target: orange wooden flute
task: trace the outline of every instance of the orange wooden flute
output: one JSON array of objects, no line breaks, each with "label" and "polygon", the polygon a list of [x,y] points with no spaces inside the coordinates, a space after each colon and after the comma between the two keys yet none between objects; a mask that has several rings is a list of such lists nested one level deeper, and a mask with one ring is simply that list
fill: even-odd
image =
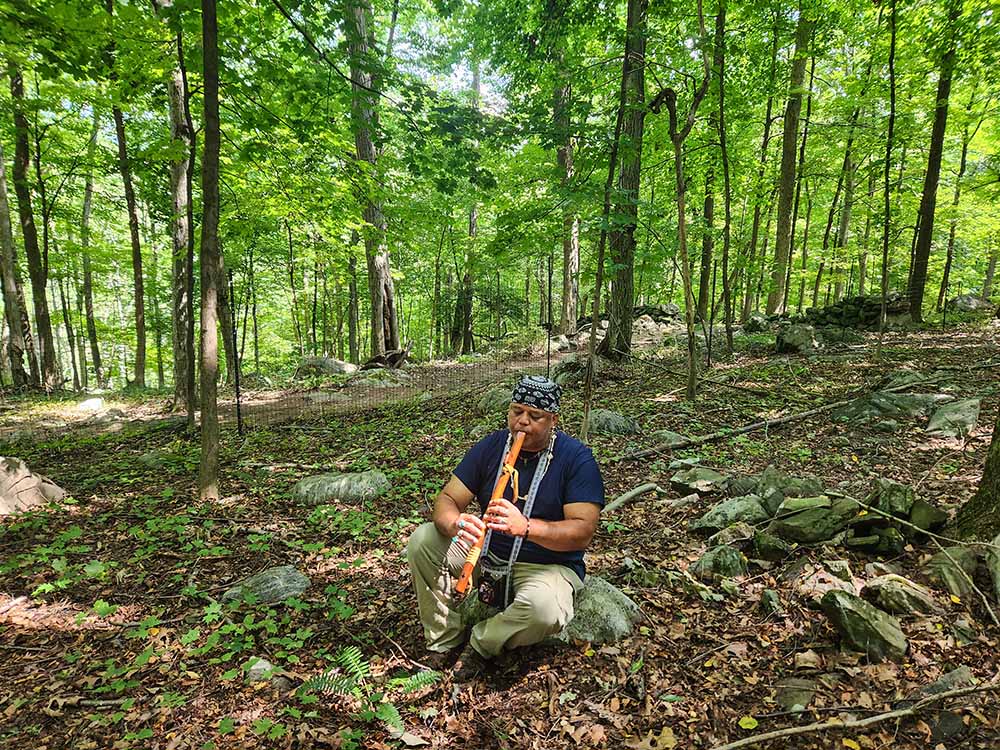
[{"label": "orange wooden flute", "polygon": [[[491,496],[491,501],[502,498],[508,483],[514,471],[513,467],[521,450],[525,437],[525,432],[516,432],[511,447],[503,462],[503,468],[497,480]],[[464,597],[471,581],[473,570],[481,555],[485,536],[485,531],[471,547],[464,563],[461,575],[456,585],[456,596],[460,598]]]}]

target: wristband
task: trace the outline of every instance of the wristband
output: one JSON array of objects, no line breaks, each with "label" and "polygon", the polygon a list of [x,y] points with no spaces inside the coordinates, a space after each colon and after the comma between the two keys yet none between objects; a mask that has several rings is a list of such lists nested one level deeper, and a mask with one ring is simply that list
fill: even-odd
[{"label": "wristband", "polygon": [[524,533],[521,538],[527,539],[530,532],[530,518],[529,518],[527,519],[526,520],[526,528]]}]

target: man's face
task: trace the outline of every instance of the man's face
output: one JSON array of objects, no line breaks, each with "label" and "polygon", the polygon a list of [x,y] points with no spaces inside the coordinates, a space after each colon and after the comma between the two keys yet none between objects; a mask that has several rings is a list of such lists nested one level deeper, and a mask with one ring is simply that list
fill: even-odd
[{"label": "man's face", "polygon": [[558,415],[518,403],[511,403],[508,412],[508,427],[511,432],[521,432],[525,433],[524,449],[531,451],[540,450],[547,446],[551,430],[555,427],[558,421]]}]

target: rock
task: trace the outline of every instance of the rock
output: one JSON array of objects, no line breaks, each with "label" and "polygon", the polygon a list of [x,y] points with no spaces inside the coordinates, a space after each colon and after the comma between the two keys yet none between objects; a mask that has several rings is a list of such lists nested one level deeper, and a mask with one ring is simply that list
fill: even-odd
[{"label": "rock", "polygon": [[854,577],[850,569],[849,561],[844,560],[825,560],[821,563],[828,572],[846,582],[853,583]]},{"label": "rock", "polygon": [[506,412],[511,403],[512,395],[512,390],[504,387],[494,387],[487,391],[479,400],[477,404],[478,413],[483,416],[490,415],[502,412]]},{"label": "rock", "polygon": [[779,595],[774,589],[765,589],[762,593],[760,601],[760,609],[766,615],[779,614],[783,609]]},{"label": "rock", "polygon": [[732,546],[742,550],[754,539],[754,528],[746,522],[741,521],[731,525],[711,536],[708,541],[710,547],[725,545]]},{"label": "rock", "polygon": [[910,511],[910,517],[909,519],[912,524],[925,531],[933,531],[939,528],[945,524],[949,518],[948,513],[932,505],[924,499],[917,498]]},{"label": "rock", "polygon": [[[552,368],[552,380],[561,385],[570,385],[584,381],[586,374],[588,355],[583,353],[569,355]],[[595,356],[595,364],[596,374],[600,374],[606,365],[606,360]]]},{"label": "rock", "polygon": [[738,549],[728,546],[719,546],[707,550],[692,567],[691,571],[694,576],[703,580],[712,580],[716,578],[729,578],[746,573],[746,560],[744,556]]},{"label": "rock", "polygon": [[[905,701],[901,701],[895,708],[907,708],[921,699],[958,689],[975,685],[977,681],[969,666],[963,665],[947,673],[933,682],[910,693]],[[931,742],[940,743],[954,739],[968,729],[960,714],[956,714],[943,703],[928,708],[922,713],[931,730]]]},{"label": "rock", "polygon": [[755,535],[751,546],[752,554],[755,559],[777,562],[782,560],[790,554],[793,548],[782,539],[766,532],[758,531]]},{"label": "rock", "polygon": [[641,315],[633,321],[632,328],[632,341],[636,344],[659,344],[663,339],[663,334],[659,325],[650,315]]},{"label": "rock", "polygon": [[607,409],[593,409],[590,413],[590,430],[597,434],[624,435],[638,434],[640,430],[638,423],[632,418]]},{"label": "rock", "polygon": [[805,710],[811,702],[815,694],[820,688],[819,682],[812,680],[797,678],[782,678],[776,685],[775,701],[783,710],[797,713]]},{"label": "rock", "polygon": [[878,387],[880,390],[920,384],[927,382],[929,378],[928,374],[907,368],[902,368],[882,379]]},{"label": "rock", "polygon": [[942,585],[949,593],[960,597],[968,595],[973,591],[968,579],[974,575],[977,565],[976,555],[969,549],[963,546],[948,547],[934,555],[927,564],[925,571],[932,582]]},{"label": "rock", "polygon": [[872,421],[889,419],[925,417],[939,404],[951,401],[955,398],[947,394],[893,393],[877,391],[871,394],[859,398],[833,411],[831,417],[836,421],[846,422],[854,424],[862,424]]},{"label": "rock", "polygon": [[303,593],[310,584],[310,579],[289,565],[270,568],[247,579],[240,584],[229,589],[222,595],[222,601],[229,601],[254,596],[257,603],[274,603],[281,602],[290,597],[295,597]]},{"label": "rock", "polygon": [[962,294],[948,301],[947,306],[948,310],[952,310],[960,312],[981,313],[990,313],[996,310],[996,306],[990,300],[970,294]]},{"label": "rock", "polygon": [[876,479],[875,488],[866,500],[866,504],[902,518],[908,517],[916,499],[914,491],[910,486],[901,484],[887,479]]},{"label": "rock", "polygon": [[670,507],[676,509],[685,509],[691,507],[700,503],[701,497],[696,493],[690,493],[679,498],[668,500],[667,502]]},{"label": "rock", "polygon": [[840,634],[843,641],[850,648],[865,653],[871,662],[880,662],[886,659],[901,660],[907,651],[908,644],[897,620],[890,615],[876,608],[856,595],[840,590],[830,590],[822,598],[820,604],[822,608]]},{"label": "rock", "polygon": [[843,591],[857,596],[861,589],[861,582],[853,577],[846,580],[822,566],[817,566],[806,563],[792,583],[793,588],[800,598],[805,599],[810,606],[818,606],[825,595],[831,591]]},{"label": "rock", "polygon": [[[850,516],[843,514],[833,507],[832,501],[826,495],[813,498],[800,498],[786,499],[779,508],[777,514],[767,529],[769,533],[791,542],[804,543],[814,543],[829,540],[845,527]],[[784,512],[783,508],[793,512]]]},{"label": "rock", "polygon": [[997,600],[1000,601],[1000,533],[992,541],[992,547],[987,550],[985,557],[986,564],[993,582]]},{"label": "rock", "polygon": [[635,602],[613,585],[598,576],[588,575],[585,580],[584,586],[576,596],[574,617],[562,632],[555,636],[555,640],[565,643],[586,642],[596,645],[617,642],[629,634],[634,626],[642,616],[639,607]]},{"label": "rock", "polygon": [[931,614],[939,612],[940,608],[935,601],[930,590],[902,576],[889,574],[877,577],[867,582],[863,590],[864,596],[885,611],[896,614]]},{"label": "rock", "polygon": [[756,492],[762,499],[764,506],[771,515],[775,514],[778,508],[786,497],[811,497],[823,494],[823,487],[819,480],[812,478],[798,478],[792,477],[769,465],[759,476],[757,480]]},{"label": "rock", "polygon": [[363,472],[338,474],[333,473],[304,478],[293,487],[293,495],[297,501],[312,504],[319,504],[337,501],[348,503],[360,503],[377,498],[389,490],[391,486],[385,474],[380,471],[370,470]]},{"label": "rock", "polygon": [[884,555],[897,555],[903,552],[906,542],[901,532],[896,527],[878,527],[871,529],[867,535],[856,535],[845,540],[845,545],[852,549],[858,549]]},{"label": "rock", "polygon": [[763,333],[768,332],[769,328],[768,318],[760,312],[755,312],[750,314],[747,320],[743,325],[743,329],[745,333]]},{"label": "rock", "polygon": [[754,476],[740,476],[731,478],[727,486],[727,493],[732,497],[742,497],[757,493],[758,478]]},{"label": "rock", "polygon": [[696,492],[700,494],[706,494],[723,489],[728,481],[728,477],[711,469],[699,467],[677,471],[670,479],[672,486],[679,491],[685,493]]},{"label": "rock", "polygon": [[873,427],[874,431],[885,433],[890,433],[898,431],[900,427],[899,421],[890,419],[882,421],[876,423]]},{"label": "rock", "polygon": [[169,451],[162,449],[157,449],[143,454],[138,457],[137,463],[149,469],[160,469],[165,465],[167,458],[170,454]]},{"label": "rock", "polygon": [[327,357],[318,357],[309,356],[303,357],[293,376],[296,380],[311,377],[324,377],[357,372],[358,367],[354,364]]},{"label": "rock", "polygon": [[738,522],[745,522],[749,524],[754,524],[767,521],[769,517],[762,505],[759,498],[753,495],[744,497],[727,500],[715,506],[699,518],[692,521],[688,526],[691,531],[711,534],[726,528]]},{"label": "rock", "polygon": [[262,374],[254,372],[243,374],[240,375],[240,383],[241,389],[250,390],[263,390],[273,387],[272,381],[267,377]]},{"label": "rock", "polygon": [[265,681],[269,681],[274,687],[283,692],[289,690],[292,685],[291,681],[283,675],[283,670],[262,657],[251,657],[254,659],[246,670],[247,679],[250,683]]},{"label": "rock", "polygon": [[78,411],[85,412],[98,412],[104,408],[104,399],[96,396],[95,398],[87,399],[79,403],[76,407]]},{"label": "rock", "polygon": [[89,425],[109,425],[127,419],[127,416],[124,411],[118,408],[111,408],[102,412],[96,412],[86,419],[85,423]]},{"label": "rock", "polygon": [[971,644],[977,641],[979,637],[979,633],[974,625],[968,620],[964,618],[960,618],[952,622],[950,628],[956,643],[960,648]]},{"label": "rock", "polygon": [[819,346],[815,334],[815,329],[809,324],[792,324],[778,332],[776,340],[776,353],[781,354],[813,354]]},{"label": "rock", "polygon": [[576,342],[570,340],[566,335],[560,334],[549,339],[552,349],[561,352],[575,351],[577,347]]},{"label": "rock", "polygon": [[27,510],[54,502],[60,502],[66,497],[66,492],[47,477],[31,472],[26,463],[20,459],[0,457],[0,516]]},{"label": "rock", "polygon": [[669,430],[660,430],[652,433],[651,436],[657,445],[665,445],[669,447],[675,447],[686,444],[689,439],[685,436]]},{"label": "rock", "polygon": [[938,437],[956,438],[968,436],[976,426],[979,416],[981,403],[981,399],[968,399],[945,404],[934,411],[930,418],[927,431],[931,435]]}]

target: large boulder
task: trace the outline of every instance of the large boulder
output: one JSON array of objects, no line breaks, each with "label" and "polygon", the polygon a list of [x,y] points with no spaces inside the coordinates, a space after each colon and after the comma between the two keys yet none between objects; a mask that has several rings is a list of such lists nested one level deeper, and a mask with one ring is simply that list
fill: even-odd
[{"label": "large boulder", "polygon": [[227,601],[253,597],[257,603],[274,603],[281,602],[290,597],[297,597],[305,591],[310,584],[310,579],[290,565],[270,568],[245,580],[241,583],[227,590],[222,596],[223,601]]},{"label": "large boulder", "polygon": [[344,474],[333,473],[304,478],[293,487],[293,495],[297,501],[312,504],[320,504],[338,501],[348,503],[360,503],[377,498],[389,490],[391,485],[385,474],[376,470]]},{"label": "large boulder", "polygon": [[0,516],[27,510],[53,502],[60,502],[65,498],[66,492],[47,477],[31,472],[26,463],[20,459],[0,457]]},{"label": "large boulder", "polygon": [[863,596],[884,610],[896,614],[931,614],[939,612],[940,608],[934,599],[930,590],[900,575],[888,574],[870,580],[864,585]]},{"label": "large boulder", "polygon": [[767,317],[763,314],[759,312],[752,312],[743,325],[743,331],[747,333],[764,333],[768,331],[770,327]]},{"label": "large boulder", "polygon": [[632,341],[634,345],[651,344],[659,344],[663,339],[663,334],[660,326],[650,315],[641,315],[633,321],[632,330]]},{"label": "large boulder", "polygon": [[638,423],[632,418],[607,409],[593,409],[590,413],[590,430],[597,434],[620,435],[629,435],[638,434],[640,430]]},{"label": "large boulder", "polygon": [[[552,380],[561,385],[571,385],[582,382],[586,375],[588,356],[587,352],[579,352],[565,357],[552,368]],[[599,374],[607,366],[608,362],[600,357],[595,357],[595,375]]]},{"label": "large boulder", "polygon": [[875,420],[924,417],[941,404],[954,400],[953,396],[947,394],[895,393],[878,391],[858,398],[832,412],[832,418],[837,421],[852,423],[864,423]]},{"label": "large boulder", "polygon": [[755,538],[755,530],[750,524],[740,521],[729,526],[714,534],[709,538],[708,543],[710,547],[714,547],[724,545],[732,546],[742,550],[749,546]]},{"label": "large boulder", "polygon": [[576,596],[573,619],[554,639],[567,643],[576,641],[600,644],[617,642],[629,634],[642,616],[639,606],[635,602],[616,587],[598,576],[588,575],[582,588]]},{"label": "large boulder", "polygon": [[757,531],[754,536],[751,547],[751,553],[754,559],[775,562],[785,559],[792,552],[793,547],[782,539],[767,532]]},{"label": "large boulder", "polygon": [[335,375],[350,374],[359,370],[356,365],[329,357],[308,356],[303,357],[294,375],[295,379],[303,379],[309,377],[326,377]]},{"label": "large boulder", "polygon": [[778,331],[776,339],[776,353],[781,354],[810,354],[815,352],[819,345],[817,341],[813,326],[805,324],[792,324]]},{"label": "large boulder", "polygon": [[910,510],[910,523],[924,531],[933,531],[943,526],[947,521],[949,517],[948,513],[938,508],[922,498],[917,498]]},{"label": "large boulder", "polygon": [[809,563],[805,563],[798,574],[792,581],[792,586],[797,595],[811,606],[818,607],[823,597],[830,591],[842,591],[854,595],[859,595],[862,587],[862,582],[851,574],[849,569],[828,563],[821,565],[816,565]]},{"label": "large boulder", "polygon": [[948,301],[947,306],[948,309],[960,312],[979,313],[990,313],[996,310],[997,306],[987,299],[971,294],[962,294]]},{"label": "large boulder", "polygon": [[823,485],[818,479],[810,477],[800,478],[789,476],[772,465],[768,465],[756,480],[755,494],[759,496],[768,512],[773,515],[786,497],[811,497],[821,495],[823,491]]},{"label": "large boulder", "polygon": [[745,522],[749,524],[761,523],[769,519],[769,515],[762,505],[759,497],[752,495],[724,501],[715,506],[699,518],[690,522],[689,529],[694,532],[709,534],[717,532],[739,522]]},{"label": "large boulder", "polygon": [[856,595],[840,590],[830,590],[821,598],[821,607],[841,636],[843,642],[850,648],[865,653],[871,662],[880,662],[886,659],[901,660],[907,651],[908,644],[897,620],[890,615],[876,608]]},{"label": "large boulder", "polygon": [[879,477],[876,481],[874,490],[866,500],[867,504],[884,512],[903,518],[909,516],[916,499],[914,491],[912,487]]},{"label": "large boulder", "polygon": [[729,478],[713,469],[695,466],[690,468],[677,471],[670,479],[672,486],[680,492],[684,494],[695,492],[701,494],[706,494],[724,489]]},{"label": "large boulder", "polygon": [[945,548],[933,556],[926,565],[925,572],[932,582],[942,586],[951,594],[961,597],[970,594],[973,590],[969,579],[973,576],[976,570],[978,563],[975,553],[965,546],[954,546]]},{"label": "large boulder", "polygon": [[671,448],[685,445],[689,442],[689,438],[679,433],[668,430],[659,430],[652,433],[651,437],[657,445],[666,446]]},{"label": "large boulder", "polygon": [[976,425],[980,414],[981,399],[975,398],[962,400],[942,405],[933,412],[930,418],[927,430],[931,435],[939,437],[956,438],[964,437],[970,434]]}]

